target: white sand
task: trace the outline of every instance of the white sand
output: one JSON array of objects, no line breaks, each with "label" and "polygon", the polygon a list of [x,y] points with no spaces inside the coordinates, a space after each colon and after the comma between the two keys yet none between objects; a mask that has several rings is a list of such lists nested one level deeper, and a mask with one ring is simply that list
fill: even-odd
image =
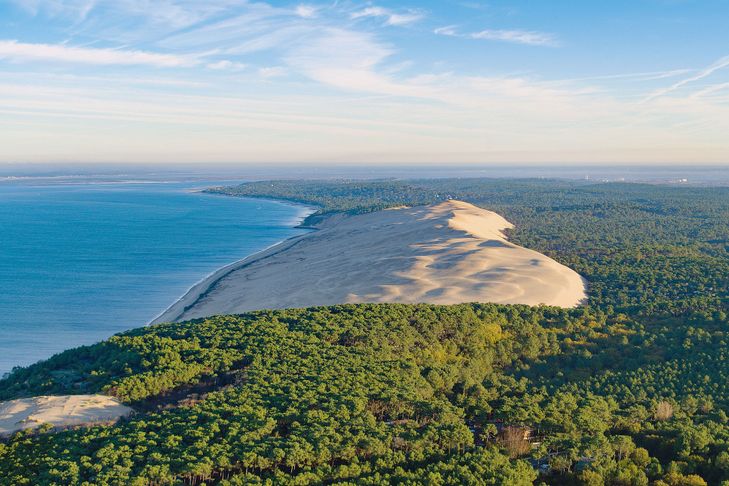
[{"label": "white sand", "polygon": [[0,402],[0,435],[7,435],[22,429],[34,428],[46,423],[59,427],[113,422],[131,413],[132,409],[121,404],[117,399],[103,395],[66,395],[64,396],[41,396]]},{"label": "white sand", "polygon": [[574,307],[586,299],[584,280],[574,271],[535,251],[520,247],[508,241],[501,231],[514,226],[499,215],[461,201],[449,201],[434,206],[394,209],[354,216],[336,216],[325,220],[318,231],[289,240],[220,270],[199,284],[158,318],[155,322],[176,321],[219,314],[234,314],[256,309],[302,307],[343,303],[384,302],[453,304],[467,302],[483,302]]}]

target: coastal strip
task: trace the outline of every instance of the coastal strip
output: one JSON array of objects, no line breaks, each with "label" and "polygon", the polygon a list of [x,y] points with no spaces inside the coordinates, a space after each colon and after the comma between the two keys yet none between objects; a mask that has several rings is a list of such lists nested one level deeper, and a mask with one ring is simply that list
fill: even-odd
[{"label": "coastal strip", "polygon": [[[207,294],[216,283],[230,273],[243,268],[254,260],[263,257],[279,246],[307,235],[308,233],[291,237],[273,244],[263,249],[222,267],[204,277],[192,286],[179,298],[171,305],[145,325],[152,325],[164,322],[172,322],[177,320]],[[309,226],[304,226],[303,222],[312,214],[316,212],[318,208],[310,205],[283,200],[253,197],[249,199],[269,201],[302,209],[297,218],[297,223],[293,227],[299,229],[312,231],[317,228]],[[231,197],[226,195],[221,195],[214,192],[210,192],[206,189],[195,189],[193,192],[222,197]]]},{"label": "coastal strip", "polygon": [[185,294],[149,323],[149,325],[178,321],[187,312],[201,302],[215,287],[223,279],[232,273],[269,258],[295,245],[309,234],[303,234],[292,237],[270,246],[243,259],[222,267],[200,281],[188,290]]}]

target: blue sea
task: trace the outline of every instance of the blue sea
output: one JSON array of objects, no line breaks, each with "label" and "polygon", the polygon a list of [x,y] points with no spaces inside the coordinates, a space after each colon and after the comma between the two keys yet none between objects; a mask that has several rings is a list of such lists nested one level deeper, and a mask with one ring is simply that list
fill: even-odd
[{"label": "blue sea", "polygon": [[214,185],[224,185],[222,181],[205,182],[111,181],[32,178],[0,181],[0,376],[14,367],[27,365],[69,348],[100,341],[118,332],[144,325],[156,317],[197,282],[221,267],[304,231],[295,227],[311,209],[273,201],[236,198],[203,194],[195,190]]}]

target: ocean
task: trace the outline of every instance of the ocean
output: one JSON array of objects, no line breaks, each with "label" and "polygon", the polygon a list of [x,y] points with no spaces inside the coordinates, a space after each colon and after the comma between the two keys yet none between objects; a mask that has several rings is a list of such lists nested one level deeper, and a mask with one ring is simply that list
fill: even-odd
[{"label": "ocean", "polygon": [[119,332],[144,325],[156,317],[197,282],[217,269],[304,231],[295,227],[311,210],[304,207],[273,201],[201,194],[197,189],[240,181],[193,182],[62,180],[30,178],[0,182],[0,376],[16,366],[25,366],[69,348],[97,342]]}]

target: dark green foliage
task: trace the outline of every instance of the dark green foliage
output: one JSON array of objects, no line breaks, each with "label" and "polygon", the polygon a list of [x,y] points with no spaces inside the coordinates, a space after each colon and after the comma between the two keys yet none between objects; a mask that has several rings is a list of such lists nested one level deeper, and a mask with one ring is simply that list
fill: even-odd
[{"label": "dark green foliage", "polygon": [[[686,324],[645,326],[625,315],[610,316],[599,310],[478,304],[450,306],[380,304],[263,312],[143,328],[119,335],[108,342],[81,348],[77,363],[68,357],[74,350],[33,366],[33,374],[49,380],[28,380],[28,370],[19,370],[0,383],[0,391],[7,397],[78,390],[78,383],[88,384],[84,391],[107,391],[134,405],[141,413],[112,427],[98,427],[45,434],[18,433],[0,449],[0,473],[11,484],[33,484],[32,480],[58,484],[135,484],[231,480],[231,485],[262,481],[302,484],[347,481],[360,484],[418,483],[449,484],[517,484],[533,481],[537,471],[515,457],[498,430],[503,424],[521,428],[531,435],[528,449],[517,454],[552,468],[542,479],[559,484],[567,479],[588,482],[598,477],[618,485],[628,476],[632,485],[674,473],[698,475],[713,481],[729,478],[729,425],[727,397],[729,324],[723,320],[707,327],[705,334]],[[157,363],[171,379],[163,388],[147,377],[155,368],[140,368],[140,363]],[[659,417],[655,411],[662,400],[671,403],[671,416]],[[189,348],[206,359],[177,359]],[[187,371],[198,363],[206,369],[194,380]],[[54,381],[53,377],[74,374],[75,381]],[[700,343],[706,352],[693,351]]]},{"label": "dark green foliage", "polygon": [[379,181],[375,182],[351,180],[329,182],[323,181],[266,181],[249,183],[234,187],[209,188],[208,192],[221,194],[251,197],[276,198],[320,207],[321,208],[304,223],[312,223],[317,221],[319,216],[334,212],[347,212],[352,214],[375,211],[395,206],[428,204],[441,199],[436,195],[409,184],[395,181]]},{"label": "dark green foliage", "polygon": [[[277,483],[319,481],[359,480],[371,484],[382,478],[405,481],[440,474],[452,485],[477,473],[484,480],[498,485],[502,476],[526,483],[536,476],[527,464],[510,461],[498,451],[477,447],[466,408],[476,416],[486,417],[488,402],[478,400],[485,377],[525,356],[547,355],[558,351],[555,341],[537,323],[544,314],[570,320],[568,311],[487,305],[469,306],[346,305],[320,309],[259,312],[239,317],[220,317],[188,323],[153,326],[116,336],[112,341],[81,349],[85,367],[68,361],[67,353],[34,366],[35,375],[52,377],[75,368],[77,382],[93,384],[92,391],[105,390],[146,411],[118,425],[36,435],[20,432],[0,451],[0,472],[12,484],[50,483],[72,484],[84,481],[106,484],[209,480],[240,476],[239,480],[272,479]],[[141,362],[159,363],[173,379],[165,388],[186,388],[191,364],[177,358],[179,351],[189,349],[209,357],[205,379],[210,383],[234,373],[234,378],[210,389],[205,395],[172,402],[147,375],[152,371],[135,372]],[[27,381],[28,373],[22,369],[0,383],[4,395],[33,395],[51,389],[60,393],[76,390],[76,383]],[[121,372],[104,375],[108,362]],[[101,370],[88,363],[101,363]]]}]

